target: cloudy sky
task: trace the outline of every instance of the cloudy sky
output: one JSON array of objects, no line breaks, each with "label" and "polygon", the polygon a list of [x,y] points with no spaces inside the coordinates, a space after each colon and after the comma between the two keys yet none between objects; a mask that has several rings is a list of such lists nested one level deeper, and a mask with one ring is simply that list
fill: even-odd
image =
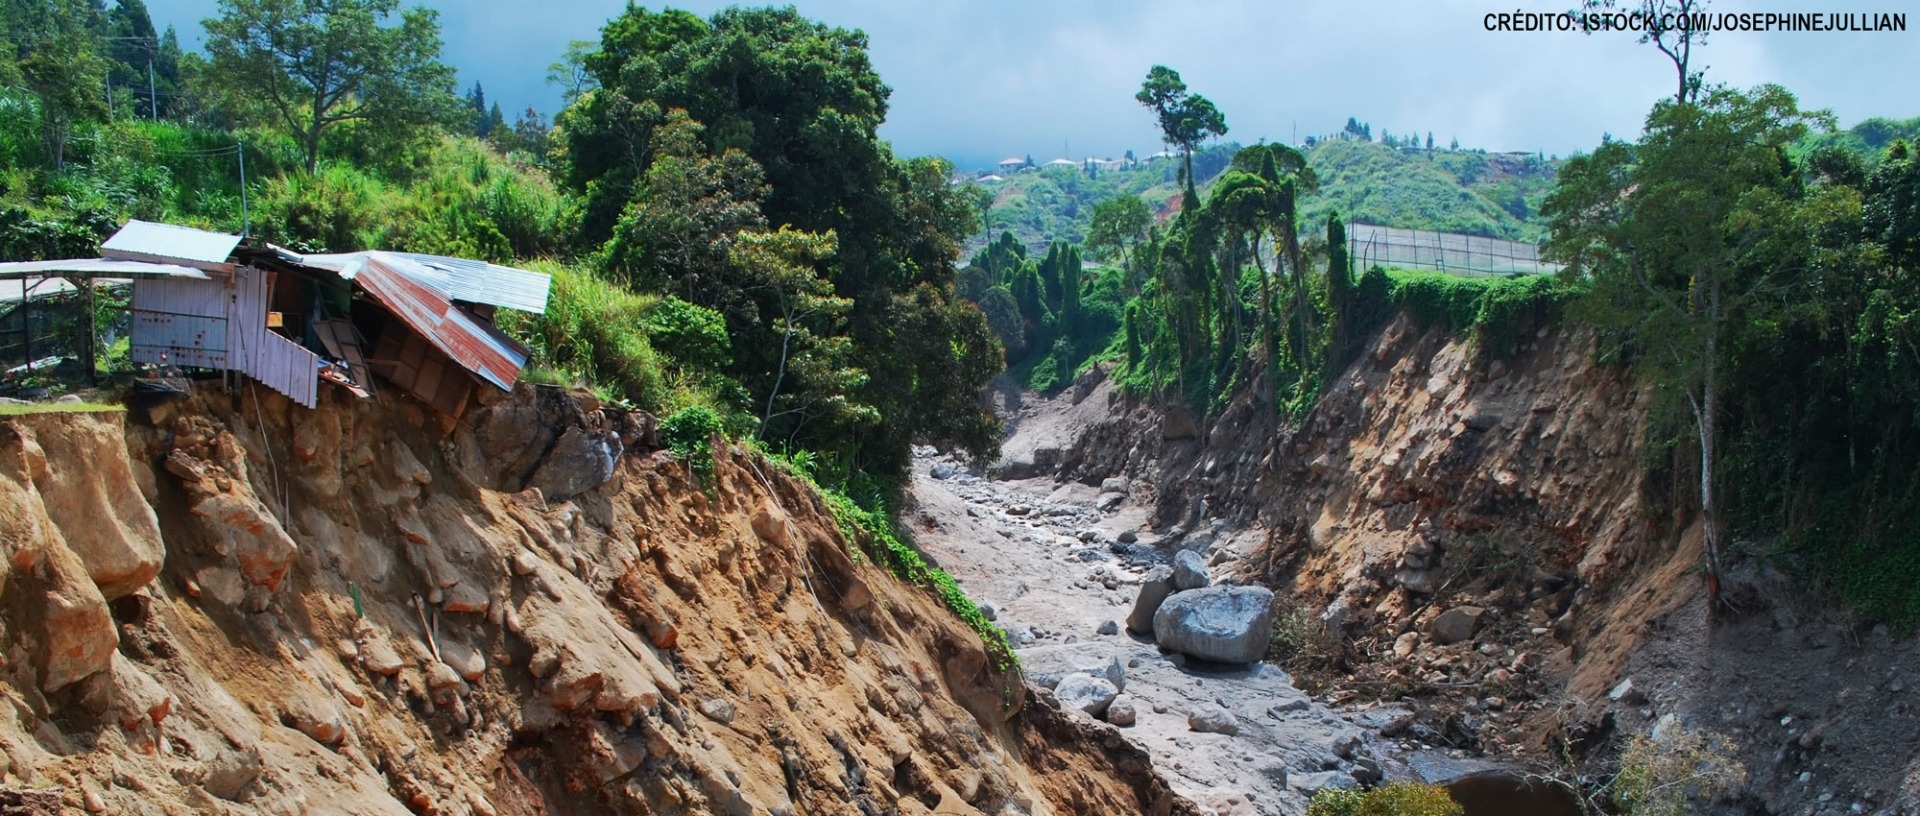
[{"label": "cloudy sky", "polygon": [[[1148,67],[1170,65],[1226,114],[1232,140],[1285,140],[1338,130],[1350,115],[1395,134],[1432,132],[1440,144],[1457,137],[1463,146],[1563,154],[1588,149],[1605,133],[1633,136],[1651,104],[1676,84],[1670,63],[1626,35],[1487,32],[1482,20],[1489,11],[1560,11],[1574,0],[1524,0],[1496,5],[1487,0],[1292,2],[1288,0],[965,0],[796,0],[802,14],[869,33],[874,64],[894,92],[884,134],[901,154],[944,154],[968,168],[987,165],[1002,156],[1031,154],[1036,160],[1159,150],[1151,115],[1132,99]],[[1775,81],[1795,91],[1805,106],[1830,108],[1844,125],[1872,116],[1920,116],[1920,9],[1908,9],[1911,0],[1715,0],[1715,12],[1909,12],[1907,33],[1714,33],[1696,58],[1711,80],[1742,86]],[[531,103],[550,115],[558,105],[558,90],[544,82],[545,69],[573,39],[597,39],[599,26],[625,6],[625,0],[427,0],[441,11],[446,59],[459,69],[464,86],[478,80],[509,115]],[[201,40],[200,20],[216,12],[217,0],[148,0],[157,26],[175,25],[191,48]],[[729,3],[717,0],[687,0],[674,4],[705,15]]]}]

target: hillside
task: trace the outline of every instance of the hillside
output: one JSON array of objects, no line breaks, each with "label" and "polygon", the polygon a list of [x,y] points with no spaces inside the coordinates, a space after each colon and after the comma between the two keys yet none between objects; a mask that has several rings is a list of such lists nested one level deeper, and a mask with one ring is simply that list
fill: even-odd
[{"label": "hillside", "polygon": [[[1553,183],[1558,163],[1532,154],[1497,154],[1476,150],[1405,151],[1374,142],[1333,140],[1302,148],[1321,184],[1318,193],[1305,199],[1301,223],[1304,234],[1320,234],[1329,215],[1337,210],[1346,221],[1528,241],[1544,239],[1544,227],[1537,213]],[[978,250],[987,236],[1009,231],[1031,251],[1041,251],[1055,239],[1076,243],[1084,241],[1093,205],[1119,195],[1140,195],[1163,217],[1179,189],[1174,161],[1142,164],[1138,169],[1091,174],[1075,168],[1045,168],[1013,174],[997,182],[977,182],[991,197],[985,233],[971,237],[966,252]],[[1196,153],[1195,166],[1203,194],[1241,145],[1229,141]]]}]

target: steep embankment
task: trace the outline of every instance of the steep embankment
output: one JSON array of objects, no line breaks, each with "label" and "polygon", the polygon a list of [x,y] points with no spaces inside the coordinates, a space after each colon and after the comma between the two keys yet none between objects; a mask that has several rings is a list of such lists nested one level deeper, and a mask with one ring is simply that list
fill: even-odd
[{"label": "steep embankment", "polygon": [[0,526],[6,534],[5,633],[11,646],[0,674],[0,736],[8,789],[55,790],[66,806],[97,812],[572,814],[611,812],[771,814],[1185,812],[1130,746],[1107,743],[1051,708],[1023,705],[1023,687],[991,662],[978,637],[923,590],[899,583],[848,543],[813,488],[732,447],[704,475],[652,446],[650,419],[584,405],[551,389],[523,389],[454,423],[403,400],[328,403],[311,412],[254,389],[234,396],[203,389],[192,399],[119,414],[51,414],[0,420]]},{"label": "steep embankment", "polygon": [[[1727,737],[1747,780],[1723,805],[1742,812],[1795,813],[1920,807],[1919,710],[1906,701],[1907,675],[1920,668],[1916,645],[1833,609],[1780,559],[1744,558],[1726,580],[1728,606],[1713,614],[1701,579],[1699,526],[1653,497],[1686,491],[1676,483],[1650,485],[1640,446],[1648,398],[1629,373],[1596,362],[1590,335],[1580,330],[1527,326],[1514,353],[1501,358],[1401,316],[1378,334],[1297,429],[1279,428],[1256,396],[1244,395],[1212,418],[1126,399],[1094,375],[1048,404],[1023,406],[1027,422],[1057,424],[1070,438],[1030,448],[1011,447],[1002,472],[1051,474],[1088,485],[1127,476],[1136,497],[1151,496],[1167,548],[1202,549],[1241,577],[1271,586],[1313,625],[1285,634],[1306,653],[1293,665],[1332,701],[1386,700],[1408,705],[1418,716],[1381,730],[1403,748],[1426,745],[1483,751],[1557,774],[1569,749],[1603,779],[1621,736],[1650,733],[1662,721]],[[1766,543],[1741,542],[1737,551],[1764,554]]]}]

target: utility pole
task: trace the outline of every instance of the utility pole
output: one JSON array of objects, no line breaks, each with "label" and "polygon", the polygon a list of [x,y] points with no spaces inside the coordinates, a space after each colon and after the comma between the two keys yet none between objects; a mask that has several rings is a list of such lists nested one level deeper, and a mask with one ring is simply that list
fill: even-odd
[{"label": "utility pole", "polygon": [[243,223],[242,237],[247,237],[250,232],[250,224],[247,206],[247,187],[244,160],[244,142],[236,142],[240,180],[240,199]]},{"label": "utility pole", "polygon": [[150,57],[148,64],[149,83],[150,103],[150,120],[157,121],[157,117],[158,109],[156,88],[154,76],[153,63]]}]

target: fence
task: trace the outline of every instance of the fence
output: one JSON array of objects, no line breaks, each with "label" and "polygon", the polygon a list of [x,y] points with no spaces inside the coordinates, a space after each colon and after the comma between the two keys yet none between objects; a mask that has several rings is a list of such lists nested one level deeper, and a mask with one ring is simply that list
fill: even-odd
[{"label": "fence", "polygon": [[1356,223],[1348,225],[1348,246],[1357,268],[1362,270],[1378,265],[1392,268],[1423,269],[1470,277],[1548,274],[1560,271],[1562,265],[1541,260],[1538,245],[1472,235],[1395,228]]}]

